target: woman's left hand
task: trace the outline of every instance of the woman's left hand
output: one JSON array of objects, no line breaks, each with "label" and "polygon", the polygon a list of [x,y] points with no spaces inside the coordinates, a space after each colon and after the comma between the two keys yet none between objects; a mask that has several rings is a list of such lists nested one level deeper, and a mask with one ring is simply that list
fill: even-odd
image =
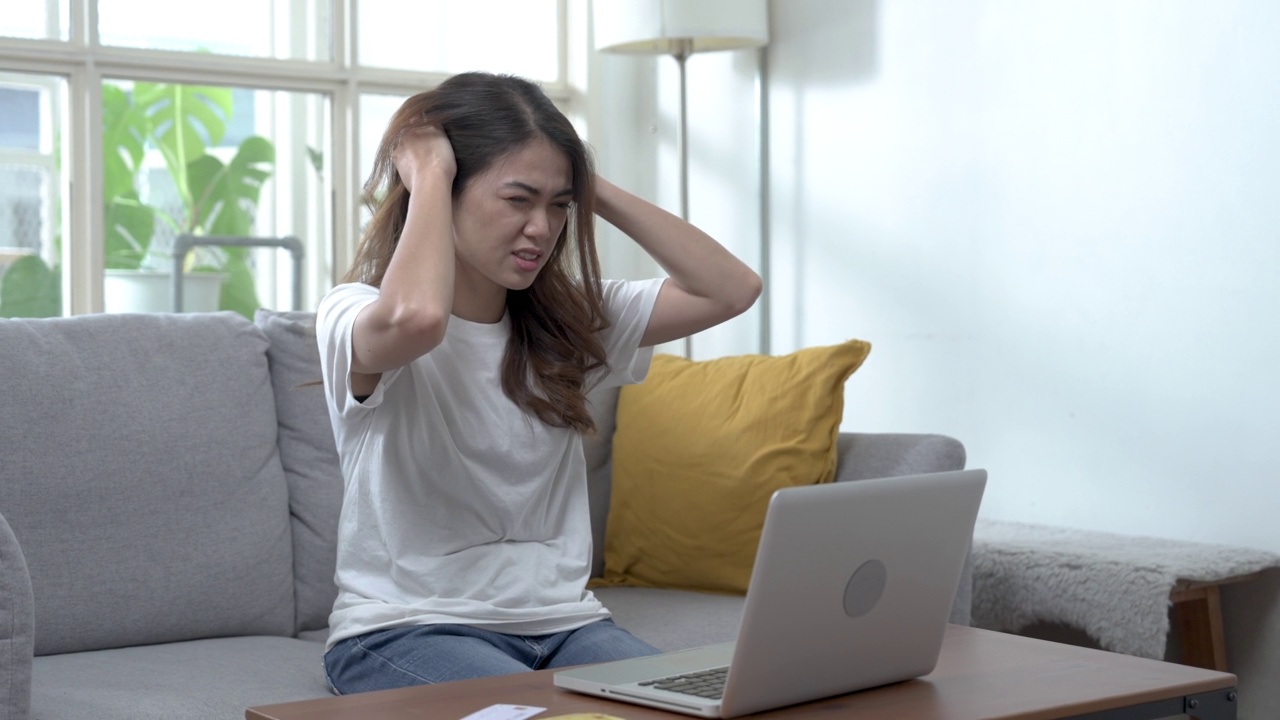
[{"label": "woman's left hand", "polygon": [[596,213],[633,239],[668,273],[669,278],[661,288],[641,344],[651,346],[683,338],[719,324],[748,310],[762,292],[762,281],[758,274],[707,234],[680,218],[620,188],[601,177],[596,177]]}]

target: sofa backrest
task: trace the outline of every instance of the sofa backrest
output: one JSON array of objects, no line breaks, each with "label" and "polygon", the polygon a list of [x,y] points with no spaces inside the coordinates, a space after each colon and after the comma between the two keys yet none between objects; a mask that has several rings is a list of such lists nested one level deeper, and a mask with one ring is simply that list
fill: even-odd
[{"label": "sofa backrest", "polygon": [[231,313],[180,315],[94,315],[63,319],[0,320],[0,367],[4,370],[5,390],[0,422],[0,507],[27,559],[35,602],[37,655],[228,635],[291,635],[294,628],[292,556],[287,489],[278,453],[275,402],[268,370],[266,338],[251,323]]},{"label": "sofa backrest", "polygon": [[325,629],[337,591],[334,578],[338,521],[343,497],[343,481],[322,384],[314,313],[261,310],[255,314],[255,324],[265,333],[270,345],[267,353],[279,427],[280,458],[289,490],[296,600],[295,631]]},{"label": "sofa backrest", "polygon": [[591,577],[603,576],[605,528],[611,500],[612,454],[612,441],[616,426],[616,413],[620,389],[616,387],[592,390],[588,395],[588,406],[596,425],[596,434],[584,438],[584,451],[588,475],[588,488],[593,544]]}]

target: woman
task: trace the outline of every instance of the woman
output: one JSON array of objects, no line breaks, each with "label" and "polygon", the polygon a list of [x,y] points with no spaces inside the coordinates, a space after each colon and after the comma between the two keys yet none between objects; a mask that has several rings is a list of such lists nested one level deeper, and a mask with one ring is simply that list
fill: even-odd
[{"label": "woman", "polygon": [[[713,326],[746,310],[760,293],[760,278],[702,231],[595,176],[587,150],[568,121],[535,85],[519,78],[469,72],[408,100],[390,121],[365,190],[373,214],[350,272],[321,302],[317,321],[325,388],[345,481],[336,573],[338,588],[324,665],[334,692],[348,693],[624,658],[654,652],[653,648],[613,624],[607,611],[586,588],[592,551],[581,435],[595,430],[584,395],[592,387],[642,381],[654,346]],[[634,239],[668,272],[670,278],[639,282],[601,282],[594,240],[595,212]]]}]

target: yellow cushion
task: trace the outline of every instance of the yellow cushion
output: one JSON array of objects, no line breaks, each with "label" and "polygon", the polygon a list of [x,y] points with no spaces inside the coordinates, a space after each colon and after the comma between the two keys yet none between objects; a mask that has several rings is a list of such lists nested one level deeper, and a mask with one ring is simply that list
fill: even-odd
[{"label": "yellow cushion", "polygon": [[696,362],[669,355],[655,356],[646,381],[620,390],[613,447],[612,492],[606,531],[604,576],[594,584],[682,588],[744,594],[749,580],[768,502],[775,489],[832,481],[836,466],[836,442],[843,411],[843,383],[865,360],[871,345],[859,339],[837,345],[805,349],[785,356],[748,355]]}]

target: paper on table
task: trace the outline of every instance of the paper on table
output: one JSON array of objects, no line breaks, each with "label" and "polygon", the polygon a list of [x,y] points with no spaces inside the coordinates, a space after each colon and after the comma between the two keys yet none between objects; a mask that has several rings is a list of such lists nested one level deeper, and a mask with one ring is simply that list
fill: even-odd
[{"label": "paper on table", "polygon": [[546,710],[546,708],[522,705],[500,704],[495,704],[470,714],[459,720],[525,720]]}]

